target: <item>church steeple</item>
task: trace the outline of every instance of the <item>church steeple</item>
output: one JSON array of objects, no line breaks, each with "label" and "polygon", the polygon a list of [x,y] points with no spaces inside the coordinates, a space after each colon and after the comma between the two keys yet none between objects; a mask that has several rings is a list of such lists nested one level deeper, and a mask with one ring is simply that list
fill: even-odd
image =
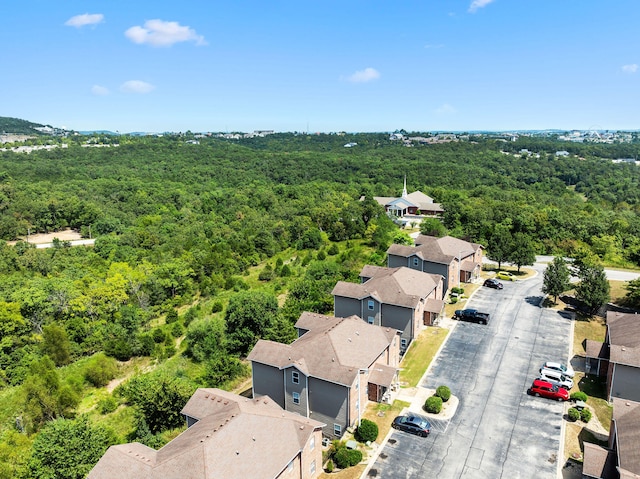
[{"label": "church steeple", "polygon": [[408,196],[406,185],[406,174],[404,177],[404,182],[402,194],[402,197],[405,198]]}]

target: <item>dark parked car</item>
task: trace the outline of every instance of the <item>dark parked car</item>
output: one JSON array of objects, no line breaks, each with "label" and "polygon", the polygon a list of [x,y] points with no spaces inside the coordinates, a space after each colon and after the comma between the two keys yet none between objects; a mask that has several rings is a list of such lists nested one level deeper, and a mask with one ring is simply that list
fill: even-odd
[{"label": "dark parked car", "polygon": [[480,312],[474,309],[465,309],[463,310],[456,310],[454,314],[453,319],[465,321],[475,322],[481,324],[487,324],[490,318],[490,314],[486,313]]},{"label": "dark parked car", "polygon": [[485,280],[484,285],[486,287],[497,289],[503,289],[503,284],[497,280],[493,278],[492,278]]},{"label": "dark parked car", "polygon": [[401,430],[424,437],[428,436],[430,432],[430,423],[424,419],[414,416],[397,416],[394,420],[392,424],[393,428]]},{"label": "dark parked car", "polygon": [[539,379],[535,379],[530,389],[530,393],[536,396],[540,397],[540,396],[561,401],[567,401],[569,398],[569,394],[567,390],[563,388],[546,381]]}]

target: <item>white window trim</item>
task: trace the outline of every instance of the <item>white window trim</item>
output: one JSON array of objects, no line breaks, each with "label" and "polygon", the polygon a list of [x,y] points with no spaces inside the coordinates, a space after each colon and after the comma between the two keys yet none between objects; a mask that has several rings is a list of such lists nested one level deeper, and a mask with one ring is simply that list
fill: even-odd
[{"label": "white window trim", "polygon": [[292,383],[297,384],[299,384],[299,372],[297,371],[292,371]]},{"label": "white window trim", "polygon": [[373,300],[368,300],[367,306],[368,310],[374,310],[375,306],[375,304]]},{"label": "white window trim", "polygon": [[300,404],[300,395],[298,392],[294,392],[292,393],[293,403],[296,404]]}]

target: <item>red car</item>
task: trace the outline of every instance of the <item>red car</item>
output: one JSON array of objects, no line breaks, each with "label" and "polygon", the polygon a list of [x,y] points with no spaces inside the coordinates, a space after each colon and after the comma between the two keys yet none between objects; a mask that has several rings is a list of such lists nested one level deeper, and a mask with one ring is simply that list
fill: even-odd
[{"label": "red car", "polygon": [[540,396],[561,401],[567,401],[569,398],[569,394],[567,390],[563,388],[546,381],[539,379],[535,379],[530,389],[530,393],[540,398]]}]

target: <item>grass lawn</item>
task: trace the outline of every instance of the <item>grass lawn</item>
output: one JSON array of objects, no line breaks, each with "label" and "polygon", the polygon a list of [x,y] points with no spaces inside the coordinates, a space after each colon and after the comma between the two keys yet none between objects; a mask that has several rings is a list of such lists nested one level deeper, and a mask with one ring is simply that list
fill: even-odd
[{"label": "grass lawn", "polygon": [[402,387],[415,387],[449,333],[448,329],[436,327],[428,327],[413,341],[409,349],[401,362],[400,383]]}]

